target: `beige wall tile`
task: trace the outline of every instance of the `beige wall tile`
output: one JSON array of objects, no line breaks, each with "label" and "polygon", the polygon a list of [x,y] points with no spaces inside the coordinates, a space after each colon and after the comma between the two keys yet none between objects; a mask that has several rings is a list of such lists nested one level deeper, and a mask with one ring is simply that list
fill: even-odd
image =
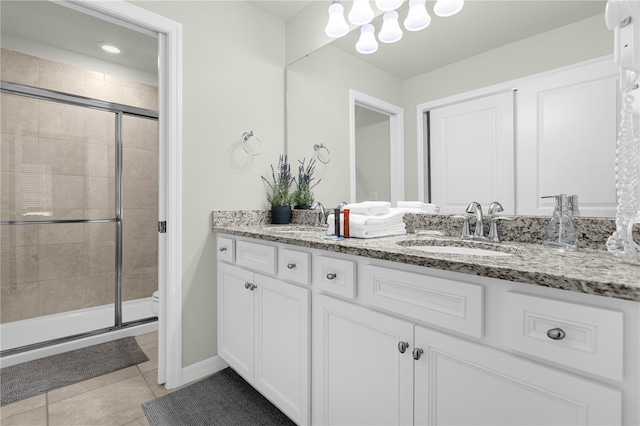
[{"label": "beige wall tile", "polygon": [[123,300],[127,301],[150,297],[152,296],[154,292],[158,290],[158,278],[157,273],[149,272],[143,274],[129,274],[125,273],[123,277]]},{"label": "beige wall tile", "polygon": [[113,272],[115,269],[115,242],[101,241],[96,242],[90,242],[86,244],[86,248],[88,259],[88,274],[92,275]]},{"label": "beige wall tile", "polygon": [[0,132],[4,133],[28,136],[38,136],[38,101],[34,99],[2,93],[0,96],[0,110],[3,112],[0,115]]},{"label": "beige wall tile", "polygon": [[115,299],[115,272],[95,275],[90,275],[86,277],[85,288],[85,298],[84,307],[92,307],[113,304]]},{"label": "beige wall tile", "polygon": [[51,178],[51,202],[54,210],[81,210],[85,208],[84,198],[85,178],[78,176],[53,175]]},{"label": "beige wall tile", "polygon": [[117,103],[124,103],[123,92],[123,86],[116,84],[107,82],[103,80],[98,80],[84,76],[85,96],[87,97]]},{"label": "beige wall tile", "polygon": [[48,315],[70,311],[80,309],[84,307],[84,297],[85,277],[77,277],[75,278],[68,278],[52,280],[40,281],[39,286],[39,295],[41,315]]},{"label": "beige wall tile", "polygon": [[157,268],[157,255],[158,253],[156,240],[125,240],[123,243],[123,252],[124,274],[132,274],[137,273],[134,271],[151,268]]},{"label": "beige wall tile", "polygon": [[47,418],[46,407],[40,407],[33,410],[10,417],[2,420],[2,426],[47,426]]},{"label": "beige wall tile", "polygon": [[25,171],[23,165],[26,164],[38,164],[38,138],[29,136],[8,134],[4,133],[0,135],[0,143],[1,147],[0,156],[0,170],[6,172],[10,171],[17,172],[21,172]]},{"label": "beige wall tile", "polygon": [[158,202],[158,184],[157,180],[128,179],[124,179],[123,188],[124,208],[137,209],[152,209],[157,208]]},{"label": "beige wall tile", "polygon": [[0,408],[0,419],[3,419],[14,416],[21,413],[27,412],[39,407],[44,407],[46,404],[46,398],[45,393],[37,396],[29,398],[1,407]]},{"label": "beige wall tile", "polygon": [[38,250],[39,256],[39,279],[40,281],[64,278],[79,277],[86,275],[87,269],[87,256],[85,244],[79,243],[73,244],[40,245]]},{"label": "beige wall tile", "polygon": [[157,226],[158,218],[157,209],[131,209],[125,208],[123,216],[123,237],[125,240],[138,239],[157,239]]},{"label": "beige wall tile", "polygon": [[[1,285],[5,286],[23,283],[36,282],[39,278],[39,252],[37,246],[28,246],[24,247],[20,247],[2,248],[0,252],[1,256],[0,262],[1,268],[0,277],[1,275]],[[33,226],[31,225],[23,225],[26,226]]]},{"label": "beige wall tile", "polygon": [[38,129],[40,138],[47,138],[80,142],[84,141],[84,121],[83,116],[86,108],[45,101],[38,101]]},{"label": "beige wall tile", "polygon": [[110,178],[96,177],[85,177],[84,196],[84,205],[86,209],[92,209],[90,210],[100,209],[104,210],[115,209],[115,184],[114,179]]},{"label": "beige wall tile", "polygon": [[85,173],[85,158],[88,156],[86,152],[87,148],[84,143],[64,140],[41,138],[39,140],[39,163],[50,167],[51,174],[83,176]]},{"label": "beige wall tile", "polygon": [[87,144],[86,147],[86,156],[84,163],[85,168],[84,173],[85,176],[103,177],[114,176],[116,172],[108,170],[110,167],[114,167],[115,163],[110,163],[110,158],[107,152],[109,151],[113,152],[111,158],[115,158],[113,147],[105,145]]},{"label": "beige wall tile", "polygon": [[84,95],[84,72],[80,69],[69,65],[47,60],[40,59],[38,66],[38,87],[81,96]]},{"label": "beige wall tile", "polygon": [[39,244],[43,245],[77,243],[82,243],[84,240],[84,226],[80,223],[72,223],[70,224],[55,224],[33,225],[31,226],[37,226],[38,230]]},{"label": "beige wall tile", "polygon": [[0,288],[0,322],[5,323],[37,317],[41,315],[39,300],[39,284],[35,282],[31,283],[27,283],[11,285],[2,285]]},{"label": "beige wall tile", "polygon": [[85,141],[92,144],[115,145],[115,113],[86,109],[83,119],[84,132],[85,136]]},{"label": "beige wall tile", "polygon": [[123,135],[123,144],[124,148],[130,148],[154,151],[158,151],[158,124],[157,120],[146,119],[137,117],[125,116],[123,119],[123,127],[122,131]]},{"label": "beige wall tile", "polygon": [[123,86],[123,101],[125,104],[147,109],[154,111],[158,111],[158,98],[157,93],[152,92],[134,87]]},{"label": "beige wall tile", "polygon": [[22,84],[33,86],[37,86],[38,75],[37,74],[37,65],[38,61],[35,57],[18,52],[6,49],[1,49],[0,63],[1,67],[0,72],[3,81],[7,81]]},{"label": "beige wall tile", "polygon": [[111,208],[107,209],[86,209],[83,213],[85,219],[111,219],[115,218],[115,207],[111,205]]},{"label": "beige wall tile", "polygon": [[96,389],[134,377],[141,376],[136,366],[132,366],[118,371],[81,382],[48,392],[48,403],[50,404]]},{"label": "beige wall tile", "polygon": [[[84,241],[88,242],[103,241],[115,241],[115,237],[116,227],[115,223],[88,223],[83,225],[84,227]],[[106,218],[108,216],[103,216]]]},{"label": "beige wall tile", "polygon": [[138,376],[90,391],[49,405],[49,426],[64,425],[124,425],[145,415],[140,405],[155,398],[143,378]]},{"label": "beige wall tile", "polygon": [[125,148],[123,150],[123,175],[125,179],[144,179],[153,180],[158,178],[158,152],[145,150]]},{"label": "beige wall tile", "polygon": [[[6,248],[11,247],[16,247],[33,246],[38,244],[38,225],[0,225],[0,247]],[[5,219],[4,216],[1,220],[15,220],[15,217],[9,219]]]}]

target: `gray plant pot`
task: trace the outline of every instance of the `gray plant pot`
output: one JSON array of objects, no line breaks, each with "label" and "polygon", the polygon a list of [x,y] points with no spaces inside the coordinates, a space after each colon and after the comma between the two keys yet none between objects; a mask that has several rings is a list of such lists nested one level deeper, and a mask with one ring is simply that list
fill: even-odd
[{"label": "gray plant pot", "polygon": [[271,206],[272,224],[289,224],[291,219],[291,206]]}]

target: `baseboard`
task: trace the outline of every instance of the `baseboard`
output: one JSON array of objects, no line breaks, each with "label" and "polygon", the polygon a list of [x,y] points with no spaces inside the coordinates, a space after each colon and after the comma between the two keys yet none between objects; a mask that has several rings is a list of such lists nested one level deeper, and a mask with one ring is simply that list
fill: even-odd
[{"label": "baseboard", "polygon": [[214,357],[206,359],[197,363],[182,368],[182,384],[186,384],[192,381],[200,379],[217,372],[229,366],[228,363],[218,356],[214,356]]}]

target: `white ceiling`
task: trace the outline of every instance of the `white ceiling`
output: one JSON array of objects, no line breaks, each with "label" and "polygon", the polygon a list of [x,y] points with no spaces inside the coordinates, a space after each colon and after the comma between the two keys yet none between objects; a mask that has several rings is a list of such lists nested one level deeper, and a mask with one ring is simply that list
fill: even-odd
[{"label": "white ceiling", "polygon": [[[355,51],[355,43],[359,35],[358,29],[335,41],[333,45],[399,77],[405,79],[518,40],[605,12],[606,0],[466,0],[464,8],[459,14],[448,18],[438,18],[431,13],[435,0],[428,0],[427,7],[432,16],[432,23],[427,29],[414,33],[406,31],[401,41],[388,45],[381,43],[378,52],[371,55],[361,55]],[[88,16],[48,1],[0,0],[2,35],[8,34],[13,36],[70,50],[107,61],[115,62],[153,73],[157,71],[157,39]],[[330,0],[254,0],[249,3],[286,21],[293,17],[313,1],[325,1],[328,8]],[[101,41],[110,41],[120,45],[123,51],[121,55],[111,56],[99,50],[97,44]],[[400,10],[401,20],[406,16],[406,2]],[[380,29],[380,17],[373,23]]]}]

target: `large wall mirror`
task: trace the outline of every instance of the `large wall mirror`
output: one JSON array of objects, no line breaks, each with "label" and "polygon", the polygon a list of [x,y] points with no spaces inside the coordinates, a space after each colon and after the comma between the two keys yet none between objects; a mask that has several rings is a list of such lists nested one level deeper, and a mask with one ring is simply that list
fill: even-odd
[{"label": "large wall mirror", "polygon": [[[418,128],[423,125],[424,115],[416,110],[419,105],[580,63],[597,60],[613,54],[613,33],[607,30],[604,20],[606,1],[466,1],[464,8],[458,15],[447,18],[433,16],[433,1],[427,1],[427,8],[432,17],[431,26],[419,32],[405,32],[402,41],[387,45],[381,43],[377,52],[368,56],[356,53],[355,46],[359,33],[357,29],[293,62],[287,68],[287,149],[291,158],[313,157],[312,145],[322,143],[331,150],[333,160],[328,164],[321,164],[316,171],[323,182],[315,190],[316,198],[329,207],[350,199],[350,176],[360,170],[379,170],[381,158],[390,161],[388,153],[378,151],[377,156],[359,156],[350,162],[349,140],[350,136],[349,91],[354,90],[404,108],[404,199],[409,200],[423,199],[424,185],[418,179],[426,172],[418,170],[418,157],[428,155],[418,150]],[[602,163],[589,165],[613,170],[614,164],[604,157]],[[607,215],[602,211],[585,209],[583,215]],[[569,161],[580,167],[580,151]],[[531,209],[526,214],[547,214],[545,209]],[[401,20],[406,14],[406,2],[400,10]],[[580,193],[581,199],[589,199],[588,194]],[[379,16],[373,23],[380,29]],[[443,184],[432,180],[430,186]]]}]

